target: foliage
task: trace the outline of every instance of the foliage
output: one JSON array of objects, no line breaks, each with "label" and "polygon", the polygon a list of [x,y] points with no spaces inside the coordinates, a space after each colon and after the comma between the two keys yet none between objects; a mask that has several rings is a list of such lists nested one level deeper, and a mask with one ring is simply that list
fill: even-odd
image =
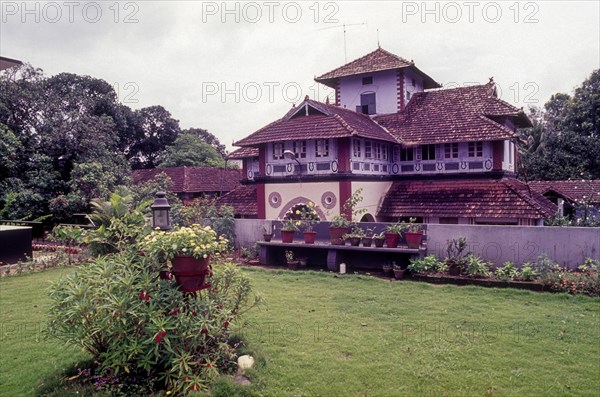
[{"label": "foliage", "polygon": [[60,242],[64,244],[70,245],[79,244],[83,242],[83,238],[85,233],[83,228],[75,226],[63,225],[59,225],[54,227],[52,231],[51,240]]},{"label": "foliage", "polygon": [[488,277],[490,274],[490,267],[492,266],[481,258],[472,254],[468,254],[466,257],[466,272],[468,276],[473,277]]},{"label": "foliage", "polygon": [[565,180],[571,178],[600,179],[600,122],[598,109],[600,105],[600,70],[597,69],[576,89],[572,97],[565,94],[555,94],[544,106],[544,110],[536,109],[530,110],[530,116],[533,120],[534,127],[524,132],[528,143],[520,148],[523,155],[523,164],[526,178],[534,180]]},{"label": "foliage", "polygon": [[332,219],[331,224],[330,222],[330,227],[342,228],[346,228],[350,227],[351,223],[345,216],[339,215],[335,215]]},{"label": "foliage", "polygon": [[416,221],[417,219],[413,217],[411,217],[409,218],[409,222],[406,226],[406,230],[409,232],[413,233],[417,233],[421,231],[422,230],[422,226],[421,224],[417,224]]},{"label": "foliage", "polygon": [[[193,298],[178,291],[171,281],[157,279],[147,258],[121,254],[116,256],[102,257],[53,284],[50,291],[50,304],[48,330],[49,334],[87,351],[99,364],[101,375],[108,378],[118,373],[118,383],[131,381],[133,377],[150,378],[165,385],[174,394],[185,394],[197,390],[204,390],[219,374],[234,369],[236,357],[234,347],[227,343],[231,326],[241,313],[259,303],[260,299],[253,295],[250,283],[233,264],[216,265],[211,287],[200,298]],[[101,385],[110,391],[113,387],[112,381]]]},{"label": "foliage", "polygon": [[316,210],[319,206],[311,201],[306,204],[301,206],[295,210],[295,215],[299,216],[301,223],[300,228],[308,232],[312,232],[314,226],[320,223],[320,218]]},{"label": "foliage", "polygon": [[535,279],[538,275],[538,274],[532,267],[530,263],[525,263],[521,269],[521,278],[525,281],[531,281]]},{"label": "foliage", "polygon": [[544,278],[551,272],[559,270],[560,268],[558,264],[554,262],[544,253],[538,257],[536,261],[534,262],[532,266],[538,276]]},{"label": "foliage", "polygon": [[225,145],[221,144],[218,138],[206,130],[199,128],[191,128],[182,131],[183,134],[189,134],[195,136],[199,138],[204,142],[212,146],[219,154],[224,159],[226,155],[226,149]]},{"label": "foliage", "polygon": [[241,247],[240,252],[240,257],[250,259],[255,259],[258,257],[259,253],[258,244],[254,243],[255,244],[244,247]]},{"label": "foliage", "polygon": [[466,264],[466,258],[469,253],[464,251],[467,249],[467,242],[465,237],[461,236],[455,239],[447,240],[446,251],[446,256],[445,261],[448,266],[456,266],[462,269]]},{"label": "foliage", "polygon": [[408,268],[411,272],[418,273],[428,273],[443,272],[447,270],[446,264],[438,259],[434,254],[430,254],[422,258],[411,259]]},{"label": "foliage", "polygon": [[497,268],[494,273],[499,279],[506,281],[513,280],[519,278],[520,274],[518,268],[511,262],[509,261],[504,263],[502,267]]},{"label": "foliage", "polygon": [[402,235],[403,232],[407,230],[407,225],[403,222],[398,222],[389,225],[386,227],[386,231],[390,233],[393,233],[397,234]]},{"label": "foliage", "polygon": [[294,252],[290,250],[286,250],[285,253],[286,261],[289,263],[294,261]]},{"label": "foliage", "polygon": [[162,167],[173,167],[186,166],[225,167],[225,161],[222,155],[212,146],[200,138],[189,133],[180,133],[172,145],[166,147],[163,159],[159,166]]},{"label": "foliage", "polygon": [[136,251],[136,242],[151,231],[147,219],[150,203],[148,201],[140,203],[135,207],[132,206],[132,196],[122,196],[114,192],[106,202],[97,200],[93,201],[94,213],[90,216],[97,228],[93,230],[86,231],[83,242],[89,245],[90,253],[95,256],[129,250]]},{"label": "foliage", "polygon": [[353,225],[349,233],[344,234],[342,237],[343,239],[358,238],[362,238],[366,236],[366,234],[364,230],[359,226],[355,224],[356,225]]},{"label": "foliage", "polygon": [[573,272],[566,270],[559,270],[547,273],[542,279],[544,283],[551,291],[568,293],[573,295],[582,294],[593,296],[600,296],[600,274],[598,271],[597,267],[589,267],[582,271]]},{"label": "foliage", "polygon": [[202,227],[198,224],[194,224],[189,227],[182,227],[176,226],[170,231],[154,230],[148,235],[143,238],[139,247],[145,252],[158,258],[164,258],[171,259],[178,255],[189,255],[198,259],[205,258],[223,252],[227,249],[228,243],[227,239],[221,235],[217,237],[217,233],[209,226]]},{"label": "foliage", "polygon": [[194,224],[200,224],[204,226],[209,226],[219,234],[225,236],[230,243],[235,242],[235,228],[234,211],[232,207],[227,205],[217,206],[214,198],[199,198],[184,206],[182,205],[174,216],[175,220],[174,223],[184,226],[188,226]]}]

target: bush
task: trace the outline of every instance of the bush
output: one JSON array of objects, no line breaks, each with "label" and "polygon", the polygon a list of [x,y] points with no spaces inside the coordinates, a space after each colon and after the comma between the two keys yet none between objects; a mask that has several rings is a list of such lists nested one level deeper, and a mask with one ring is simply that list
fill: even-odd
[{"label": "bush", "polygon": [[466,271],[469,276],[474,277],[489,277],[490,273],[490,264],[479,257],[474,255],[470,254],[466,258]]},{"label": "bush", "polygon": [[584,294],[592,296],[600,296],[600,273],[596,270],[591,270],[583,272],[572,272],[565,270],[548,273],[547,275],[543,280],[545,285],[552,291],[569,293],[573,295],[580,294]]},{"label": "bush", "polygon": [[234,346],[228,342],[230,328],[242,312],[259,303],[261,299],[253,294],[250,283],[233,264],[219,264],[215,266],[212,287],[199,293],[198,297],[179,292],[172,281],[158,279],[154,270],[159,266],[155,263],[148,263],[151,259],[122,253],[118,255],[98,258],[76,272],[61,279],[51,287],[48,333],[70,344],[79,346],[91,354],[98,363],[97,374],[106,379],[118,379],[112,383],[100,384],[100,388],[112,390],[136,379],[152,380],[176,394],[184,394],[196,390],[204,390],[220,373],[234,370],[236,357]]},{"label": "bush", "polygon": [[495,274],[498,278],[504,281],[514,280],[520,276],[519,270],[513,263],[509,261],[510,262],[505,262],[503,267],[496,268]]},{"label": "bush", "polygon": [[438,272],[443,272],[447,270],[446,264],[438,260],[438,258],[433,254],[428,254],[425,258],[421,259],[411,259],[408,268],[411,272],[419,273]]},{"label": "bush", "polygon": [[522,268],[521,271],[521,279],[525,281],[531,281],[537,277],[538,277],[538,273],[533,269],[531,264],[529,263],[525,263]]}]

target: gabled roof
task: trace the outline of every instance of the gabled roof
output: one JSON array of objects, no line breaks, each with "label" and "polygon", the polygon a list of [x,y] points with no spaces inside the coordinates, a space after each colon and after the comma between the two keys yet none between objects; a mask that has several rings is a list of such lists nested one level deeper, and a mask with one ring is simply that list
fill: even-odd
[{"label": "gabled roof", "polygon": [[521,110],[497,98],[494,85],[491,81],[489,84],[450,89],[446,89],[415,93],[405,108],[401,113],[377,116],[373,118],[396,137],[398,141],[408,146],[424,144],[490,140],[502,140],[515,138],[516,134],[510,129],[491,119],[511,118],[515,124],[523,126],[531,126],[530,122]]},{"label": "gabled roof", "polygon": [[524,183],[512,178],[506,178],[498,180],[486,179],[411,180],[394,182],[388,191],[379,213],[380,216],[391,217],[421,216],[428,217],[509,218],[542,219],[550,217],[556,213],[557,207],[547,199],[537,192],[531,189]]},{"label": "gabled roof", "polygon": [[0,56],[0,71],[3,70],[16,66],[22,65],[23,63],[22,62],[18,60]]},{"label": "gabled roof", "polygon": [[242,159],[255,157],[259,157],[259,150],[258,148],[250,147],[244,147],[235,150],[227,156],[227,159]]},{"label": "gabled roof", "polygon": [[387,70],[409,68],[416,73],[424,78],[424,89],[437,88],[441,86],[431,78],[416,67],[413,61],[409,61],[403,58],[389,52],[379,47],[374,51],[357,59],[335,69],[316,78],[314,80],[330,87],[335,88],[337,79],[342,77]]},{"label": "gabled roof", "polygon": [[256,185],[252,184],[253,185],[242,185],[228,193],[218,198],[216,202],[217,206],[227,205],[233,207],[235,215],[250,217],[251,216],[257,216],[258,212]]},{"label": "gabled roof", "polygon": [[565,180],[561,181],[534,181],[528,182],[532,189],[544,195],[550,192],[553,192],[560,195],[574,203],[579,203],[600,204],[600,180]]},{"label": "gabled roof", "polygon": [[319,139],[353,137],[353,136],[395,142],[395,138],[382,127],[376,123],[367,115],[333,105],[321,103],[307,98],[298,106],[293,108],[282,118],[262,128],[234,144],[238,146],[252,146],[272,142],[277,142],[301,139]]},{"label": "gabled roof", "polygon": [[165,173],[172,180],[173,184],[172,191],[175,193],[192,193],[215,192],[228,192],[239,186],[242,178],[241,170],[228,168],[198,167],[189,167],[184,166],[180,167],[144,169],[134,170],[131,175],[135,184],[149,181],[161,173]]}]

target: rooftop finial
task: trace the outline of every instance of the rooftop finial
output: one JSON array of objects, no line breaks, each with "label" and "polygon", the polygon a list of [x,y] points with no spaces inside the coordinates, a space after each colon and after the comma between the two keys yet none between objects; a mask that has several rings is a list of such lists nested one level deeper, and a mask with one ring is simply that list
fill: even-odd
[{"label": "rooftop finial", "polygon": [[326,97],[326,102],[325,102],[328,106],[330,103],[329,96]]},{"label": "rooftop finial", "polygon": [[379,29],[376,30],[377,34],[377,44],[378,48],[381,48],[380,44],[379,33]]},{"label": "rooftop finial", "polygon": [[305,100],[309,100],[309,95],[306,95],[304,99]]},{"label": "rooftop finial", "polygon": [[494,81],[494,77],[493,76],[489,78],[489,83],[493,83]]}]

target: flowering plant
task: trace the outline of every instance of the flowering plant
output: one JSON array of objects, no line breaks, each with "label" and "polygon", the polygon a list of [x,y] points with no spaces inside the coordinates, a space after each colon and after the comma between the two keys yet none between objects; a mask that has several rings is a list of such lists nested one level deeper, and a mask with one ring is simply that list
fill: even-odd
[{"label": "flowering plant", "polygon": [[[297,220],[290,216],[285,216],[287,217],[282,221],[282,225],[281,230],[286,231],[297,231],[300,225],[301,225],[301,221]],[[291,212],[287,214],[289,215],[292,213]]]},{"label": "flowering plant", "polygon": [[151,254],[165,255],[169,260],[178,255],[187,255],[192,256],[197,259],[206,258],[212,254],[222,252],[226,250],[228,245],[228,240],[222,236],[217,236],[216,232],[209,226],[203,227],[197,224],[194,224],[189,227],[176,227],[170,231],[155,230],[142,240],[141,246],[144,251]]},{"label": "flowering plant", "polygon": [[320,218],[316,210],[319,207],[314,203],[309,201],[306,205],[295,211],[296,215],[300,216],[301,223],[300,227],[304,229],[304,231],[309,232],[313,232],[313,226],[320,223]]}]

